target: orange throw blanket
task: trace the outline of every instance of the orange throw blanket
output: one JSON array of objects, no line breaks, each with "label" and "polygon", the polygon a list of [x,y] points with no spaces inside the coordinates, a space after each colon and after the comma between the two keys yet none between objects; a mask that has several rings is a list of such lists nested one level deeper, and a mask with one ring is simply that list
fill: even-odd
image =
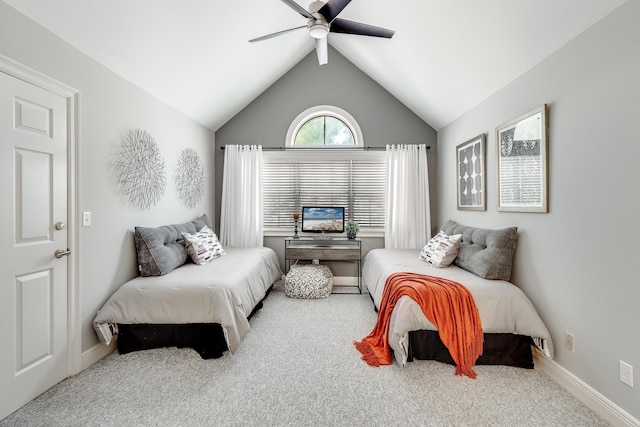
[{"label": "orange throw blanket", "polygon": [[475,379],[477,375],[472,368],[483,349],[483,333],[479,314],[471,293],[461,284],[442,278],[412,273],[395,273],[388,277],[385,285],[377,321],[373,331],[361,341],[353,343],[363,355],[362,359],[372,366],[387,365],[391,364],[391,353],[388,341],[391,314],[400,296],[407,295],[416,301],[429,321],[437,328],[440,338],[449,351],[457,367],[454,375],[464,375]]}]

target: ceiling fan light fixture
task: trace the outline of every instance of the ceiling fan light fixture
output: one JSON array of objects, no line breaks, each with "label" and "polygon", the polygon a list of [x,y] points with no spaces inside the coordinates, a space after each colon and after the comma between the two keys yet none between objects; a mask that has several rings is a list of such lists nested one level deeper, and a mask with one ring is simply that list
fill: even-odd
[{"label": "ceiling fan light fixture", "polygon": [[329,32],[329,25],[326,21],[320,20],[316,20],[309,23],[308,26],[308,31],[311,36],[315,39],[320,39],[326,37]]},{"label": "ceiling fan light fixture", "polygon": [[314,40],[318,57],[318,63],[322,65],[327,63],[328,32],[385,38],[391,38],[395,32],[388,29],[367,24],[343,19],[337,17],[341,12],[352,0],[311,0],[307,10],[300,6],[296,0],[280,0],[307,20],[307,24],[252,39],[248,42],[255,42],[272,38],[298,29],[307,28],[308,33]]}]

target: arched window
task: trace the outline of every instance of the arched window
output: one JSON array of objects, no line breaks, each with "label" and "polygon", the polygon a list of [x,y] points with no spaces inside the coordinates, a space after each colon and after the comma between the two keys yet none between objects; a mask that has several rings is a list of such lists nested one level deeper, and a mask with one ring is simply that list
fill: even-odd
[{"label": "arched window", "polygon": [[362,133],[356,121],[349,113],[335,106],[323,105],[310,108],[306,110],[296,117],[290,126],[287,135],[287,146],[294,147],[306,147],[329,148],[352,147],[363,146]]},{"label": "arched window", "polygon": [[[357,221],[361,230],[370,233],[383,233],[385,222],[385,201],[386,189],[385,150],[365,150],[361,130],[354,118],[345,111],[333,106],[322,105],[308,109],[300,114],[291,124],[287,132],[286,143],[287,150],[272,150],[263,152],[263,225],[266,232],[290,232],[293,225],[292,214],[298,212],[305,206],[345,206],[345,217]],[[363,149],[347,150],[356,147]]]}]

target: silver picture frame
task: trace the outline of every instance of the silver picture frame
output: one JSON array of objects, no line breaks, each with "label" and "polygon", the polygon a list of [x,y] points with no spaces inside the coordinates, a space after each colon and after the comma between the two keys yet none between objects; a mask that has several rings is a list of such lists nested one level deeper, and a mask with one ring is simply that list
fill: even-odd
[{"label": "silver picture frame", "polygon": [[486,138],[484,133],[456,146],[457,176],[457,210],[463,210],[482,211],[486,210]]},{"label": "silver picture frame", "polygon": [[547,104],[543,105],[501,125],[496,128],[496,137],[498,176],[498,211],[521,212],[548,212],[548,131]]}]

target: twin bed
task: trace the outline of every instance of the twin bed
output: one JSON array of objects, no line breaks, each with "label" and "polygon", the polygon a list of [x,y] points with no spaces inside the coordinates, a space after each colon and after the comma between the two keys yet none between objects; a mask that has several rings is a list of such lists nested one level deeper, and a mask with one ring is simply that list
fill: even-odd
[{"label": "twin bed", "polygon": [[[552,357],[553,349],[549,332],[531,302],[517,286],[509,282],[512,260],[517,240],[517,231],[515,227],[498,230],[491,230],[462,226],[448,220],[441,229],[448,236],[460,234],[461,238],[456,258],[451,265],[441,268],[436,267],[420,258],[421,250],[373,249],[365,256],[363,264],[363,280],[376,308],[379,309],[386,280],[393,273],[408,272],[440,277],[463,284],[472,294],[479,312],[484,334],[484,350],[476,364],[500,364],[533,369],[531,345],[537,346],[545,356]],[[389,343],[398,364],[404,365],[413,359],[432,359],[453,364],[451,356],[440,340],[436,329],[423,313],[419,305],[411,298],[404,296],[398,300],[390,318]]]},{"label": "twin bed", "polygon": [[[112,295],[98,312],[94,320],[94,328],[101,342],[108,345],[116,333],[119,353],[125,353],[136,350],[167,346],[192,347],[204,358],[220,357],[227,349],[234,353],[249,330],[249,319],[253,312],[262,306],[262,302],[274,283],[280,279],[282,274],[277,256],[272,249],[263,247],[221,247],[212,231],[207,234],[202,230],[209,230],[207,217],[203,216],[192,222],[154,228],[136,227],[135,236],[141,275],[125,283]],[[198,255],[191,256],[187,251],[193,247],[186,243],[184,232],[195,239],[196,252],[211,259],[196,262]],[[212,247],[220,252],[213,255],[205,250]]]}]

